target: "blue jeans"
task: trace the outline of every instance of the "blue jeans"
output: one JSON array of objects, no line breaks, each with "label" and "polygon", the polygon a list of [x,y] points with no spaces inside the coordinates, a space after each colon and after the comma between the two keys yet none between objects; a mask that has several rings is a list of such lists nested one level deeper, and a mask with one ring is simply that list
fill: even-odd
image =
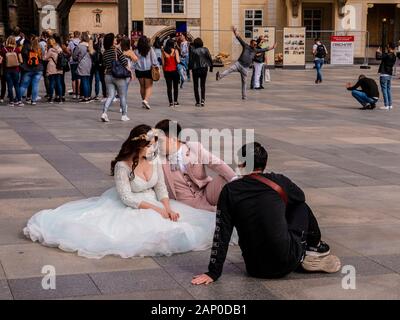
[{"label": "blue jeans", "polygon": [[81,86],[82,90],[81,95],[85,98],[90,98],[91,94],[90,90],[91,90],[90,80],[90,76],[80,76],[81,82]]},{"label": "blue jeans", "polygon": [[30,84],[31,86],[32,84],[32,102],[36,102],[38,97],[39,91],[39,86],[43,73],[42,71],[36,72],[28,71],[30,72],[25,72],[22,78],[20,90],[20,96],[26,96],[26,92]]},{"label": "blue jeans", "polygon": [[317,79],[318,81],[322,81],[322,75],[321,70],[324,64],[324,59],[322,58],[316,58],[314,61],[316,70],[317,72]]},{"label": "blue jeans", "polygon": [[15,89],[16,99],[15,101],[17,102],[21,101],[20,88],[20,73],[17,71],[6,71],[5,75],[7,84],[9,101],[14,102],[14,94],[13,89]]},{"label": "blue jeans", "polygon": [[53,98],[54,90],[57,97],[61,97],[62,93],[62,76],[63,75],[59,74],[48,75],[49,81],[49,98]]},{"label": "blue jeans", "polygon": [[111,105],[117,93],[118,93],[120,100],[120,106],[122,110],[122,115],[127,115],[127,95],[126,97],[128,83],[126,79],[119,79],[115,78],[111,75],[106,74],[105,78],[107,90],[107,99],[104,105],[103,112],[106,113]]},{"label": "blue jeans", "polygon": [[352,90],[352,96],[364,107],[368,104],[377,104],[375,103],[379,100],[367,96],[365,92],[358,90]]},{"label": "blue jeans", "polygon": [[382,90],[384,101],[384,105],[385,107],[392,106],[391,84],[391,82],[392,76],[381,76],[380,79],[381,90]]},{"label": "blue jeans", "polygon": [[92,69],[91,75],[90,78],[90,94],[92,94],[93,90],[93,78],[95,82],[95,96],[98,97],[100,93],[100,88],[101,80],[100,73],[99,69]]}]

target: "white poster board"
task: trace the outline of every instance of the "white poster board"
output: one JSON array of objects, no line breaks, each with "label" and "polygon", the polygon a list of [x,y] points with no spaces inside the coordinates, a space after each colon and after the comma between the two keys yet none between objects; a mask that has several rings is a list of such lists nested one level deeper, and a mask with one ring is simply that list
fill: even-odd
[{"label": "white poster board", "polygon": [[354,65],[354,36],[331,36],[331,65]]},{"label": "white poster board", "polygon": [[306,27],[285,27],[283,37],[284,37],[283,42],[283,67],[305,67],[305,54],[306,32]]},{"label": "white poster board", "polygon": [[[254,28],[253,29],[253,33],[254,39],[258,39],[261,35],[263,35],[266,41],[264,42],[263,47],[271,47],[275,44],[276,40],[276,28],[274,27],[256,27]],[[267,64],[269,66],[275,66],[275,49],[270,51],[266,52]]]}]

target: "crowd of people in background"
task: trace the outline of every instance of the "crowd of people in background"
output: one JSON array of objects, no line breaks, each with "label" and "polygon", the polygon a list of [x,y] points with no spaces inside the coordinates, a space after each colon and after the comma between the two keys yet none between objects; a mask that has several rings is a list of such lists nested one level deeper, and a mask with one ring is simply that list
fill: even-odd
[{"label": "crowd of people in background", "polygon": [[[100,101],[104,104],[101,118],[102,122],[109,122],[108,111],[113,102],[119,101],[123,121],[129,121],[127,97],[130,84],[135,78],[139,83],[143,109],[151,110],[150,103],[154,81],[159,81],[162,68],[167,87],[167,95],[170,108],[179,107],[179,90],[183,88],[184,83],[190,80],[193,73],[196,107],[205,107],[206,78],[209,70],[213,68],[213,61],[209,51],[199,37],[192,42],[188,41],[186,34],[181,33],[162,41],[157,37],[154,41],[143,35],[134,44],[128,36],[110,34],[94,34],[76,31],[66,37],[62,37],[49,31],[43,31],[40,37],[35,35],[25,36],[18,27],[7,39],[0,38],[0,66],[1,90],[0,103],[4,103],[7,88],[8,105],[21,107],[26,104],[35,105],[40,101],[51,104],[63,104],[67,98],[85,104],[95,101]],[[39,88],[43,78],[46,96],[39,97]],[[202,90],[199,95],[199,82]],[[70,78],[71,84],[67,83]]]},{"label": "crowd of people in background", "polygon": [[[206,103],[206,85],[208,73],[213,71],[213,58],[200,37],[190,41],[185,33],[179,33],[164,40],[157,38],[153,40],[143,35],[134,42],[125,35],[103,34],[94,34],[76,31],[66,37],[62,37],[49,31],[43,31],[40,37],[35,35],[25,36],[18,27],[8,38],[0,37],[0,103],[3,103],[7,92],[9,106],[21,107],[28,103],[35,106],[40,100],[50,104],[60,104],[65,102],[68,95],[73,101],[85,104],[95,101],[103,102],[102,122],[110,122],[107,112],[113,103],[119,101],[122,121],[129,121],[127,96],[130,84],[135,78],[139,82],[142,107],[147,110],[151,110],[151,99],[154,81],[159,81],[162,73],[166,83],[169,108],[179,108],[179,92],[186,82],[193,80],[195,107],[204,108]],[[217,72],[216,77],[218,81],[233,72],[240,72],[243,100],[247,99],[247,79],[251,68],[253,68],[250,88],[255,90],[264,89],[263,83],[270,81],[266,52],[275,49],[276,44],[268,48],[264,36],[252,40],[248,43],[240,37],[237,29],[233,27],[233,32],[242,47],[242,52],[238,60],[223,72]],[[381,90],[384,98],[384,105],[381,109],[392,110],[391,81],[396,69],[400,64],[400,55],[393,44],[389,44],[383,52],[379,49],[375,57],[382,62],[379,68]],[[361,104],[363,110],[374,109],[379,98],[379,91],[363,74],[355,85],[347,84],[347,89],[351,90],[353,95]],[[327,48],[319,39],[315,39],[315,43],[312,49],[317,77],[315,84],[322,83],[322,68],[328,54]],[[43,98],[39,96],[39,89],[42,78],[44,82],[45,94]],[[70,79],[71,83],[65,83]]]}]

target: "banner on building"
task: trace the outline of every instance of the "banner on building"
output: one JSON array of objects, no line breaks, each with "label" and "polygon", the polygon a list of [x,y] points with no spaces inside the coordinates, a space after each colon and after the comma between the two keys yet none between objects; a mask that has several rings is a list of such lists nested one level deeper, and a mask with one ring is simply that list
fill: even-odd
[{"label": "banner on building", "polygon": [[306,32],[306,28],[302,27],[285,27],[283,37],[284,37],[283,42],[283,67],[298,67],[305,68],[305,52]]},{"label": "banner on building", "polygon": [[[263,48],[266,47],[271,47],[275,44],[276,40],[276,28],[274,27],[255,27],[257,28],[253,28],[253,35],[254,39],[258,39],[260,36],[264,36],[265,41],[262,46]],[[275,48],[274,50],[268,51],[266,55],[267,63],[268,66],[275,66]]]},{"label": "banner on building", "polygon": [[331,36],[331,65],[354,65],[354,36]]}]

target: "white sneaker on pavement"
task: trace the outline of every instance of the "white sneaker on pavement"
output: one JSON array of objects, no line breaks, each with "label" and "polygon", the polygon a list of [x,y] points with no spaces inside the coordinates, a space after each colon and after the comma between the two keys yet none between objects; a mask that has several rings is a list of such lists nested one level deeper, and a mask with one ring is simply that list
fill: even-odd
[{"label": "white sneaker on pavement", "polygon": [[101,120],[106,123],[106,122],[110,122],[110,121],[107,114],[105,113],[103,113],[101,117]]},{"label": "white sneaker on pavement", "polygon": [[122,115],[121,121],[125,122],[130,121],[130,118],[128,116],[124,115],[123,117]]}]

